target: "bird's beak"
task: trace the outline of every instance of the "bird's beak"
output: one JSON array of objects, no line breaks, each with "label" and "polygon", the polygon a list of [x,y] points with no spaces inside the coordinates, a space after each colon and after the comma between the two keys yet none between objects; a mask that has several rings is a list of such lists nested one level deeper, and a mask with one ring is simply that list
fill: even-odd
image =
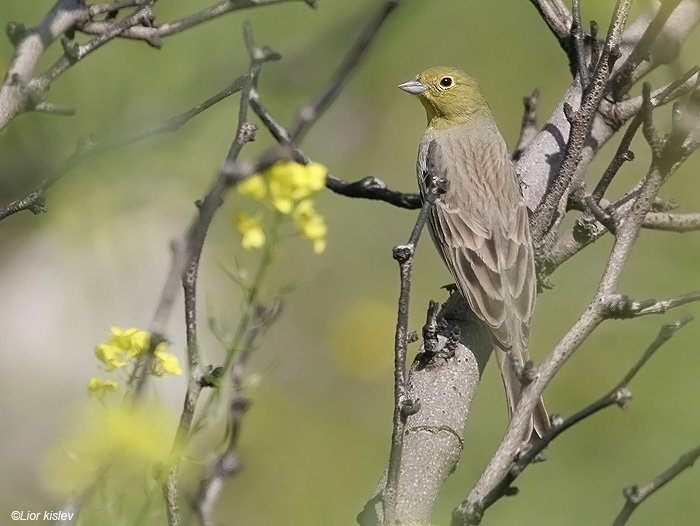
[{"label": "bird's beak", "polygon": [[397,87],[411,94],[418,95],[424,93],[428,89],[426,85],[422,83],[419,79],[419,77],[415,77],[415,78],[401,84]]}]

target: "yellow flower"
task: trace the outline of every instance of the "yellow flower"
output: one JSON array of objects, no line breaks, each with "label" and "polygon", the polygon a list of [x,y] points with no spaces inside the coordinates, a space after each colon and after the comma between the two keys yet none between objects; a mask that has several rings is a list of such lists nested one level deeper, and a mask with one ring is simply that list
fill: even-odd
[{"label": "yellow flower", "polygon": [[137,331],[131,334],[131,339],[130,343],[128,357],[137,357],[141,355],[150,348],[150,335],[148,332],[139,330],[131,329]]},{"label": "yellow flower", "polygon": [[124,330],[117,327],[113,327],[110,329],[111,339],[111,343],[122,350],[126,351],[131,348],[132,337],[139,331],[135,328]]},{"label": "yellow flower", "polygon": [[265,242],[265,236],[259,216],[252,216],[244,211],[239,211],[235,216],[234,220],[237,228],[243,236],[242,247],[248,250],[261,248]]},{"label": "yellow flower", "polygon": [[256,174],[248,178],[238,184],[238,189],[241,194],[249,196],[262,201],[267,195],[267,189],[266,184],[263,178],[260,174]]},{"label": "yellow flower", "polygon": [[305,165],[289,161],[279,161],[266,171],[268,177],[271,201],[274,207],[279,211],[285,214],[292,212],[295,202],[312,196],[324,187],[328,169],[317,163],[312,163]]},{"label": "yellow flower", "polygon": [[170,354],[157,349],[156,348],[155,353],[156,360],[153,366],[153,374],[157,376],[161,377],[167,374],[179,375],[182,374],[182,370],[176,357]]},{"label": "yellow flower", "polygon": [[95,350],[96,356],[111,370],[124,367],[130,359],[141,355],[150,347],[150,334],[135,328],[124,330],[117,327],[112,327],[110,331],[111,337],[109,341],[97,346]]},{"label": "yellow flower", "polygon": [[89,395],[93,398],[102,399],[107,391],[115,391],[118,389],[118,385],[115,381],[111,380],[104,382],[98,379],[93,377],[89,382],[87,388]]},{"label": "yellow flower", "polygon": [[326,166],[316,163],[310,163],[304,167],[303,178],[295,181],[297,188],[297,199],[301,199],[315,195],[317,193],[325,187],[327,172]]},{"label": "yellow flower", "polygon": [[288,214],[292,211],[294,205],[295,195],[295,181],[299,179],[299,174],[303,172],[303,166],[296,163],[285,161],[281,161],[276,163],[266,171],[268,178],[270,191],[270,195],[273,206],[281,213]]},{"label": "yellow flower", "polygon": [[111,370],[117,369],[125,366],[127,362],[127,356],[125,350],[121,348],[112,341],[96,346],[95,351],[97,358],[101,361]]},{"label": "yellow flower", "polygon": [[296,223],[302,236],[312,241],[315,253],[321,253],[326,247],[325,237],[327,233],[327,227],[322,216],[317,213],[313,208],[313,202],[309,199],[300,202],[294,210],[293,216]]}]

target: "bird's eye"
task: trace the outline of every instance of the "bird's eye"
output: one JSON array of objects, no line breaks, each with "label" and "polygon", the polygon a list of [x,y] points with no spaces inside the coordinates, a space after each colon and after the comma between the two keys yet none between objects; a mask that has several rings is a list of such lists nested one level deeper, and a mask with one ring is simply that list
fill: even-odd
[{"label": "bird's eye", "polygon": [[453,84],[453,80],[451,77],[447,76],[440,78],[440,85],[444,87],[449,87]]}]

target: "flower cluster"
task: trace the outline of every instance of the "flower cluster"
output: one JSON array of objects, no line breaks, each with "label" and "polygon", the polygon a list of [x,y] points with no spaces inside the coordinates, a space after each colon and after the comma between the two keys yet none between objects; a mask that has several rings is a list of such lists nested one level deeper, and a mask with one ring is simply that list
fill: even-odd
[{"label": "flower cluster", "polygon": [[[271,204],[279,213],[292,216],[299,233],[313,243],[314,252],[319,253],[323,251],[326,245],[325,238],[327,230],[323,217],[314,210],[312,197],[324,187],[327,175],[327,168],[314,162],[304,165],[289,161],[279,161],[261,174],[255,174],[238,185],[239,193],[252,197],[259,201]],[[265,235],[260,215],[253,216],[241,210],[234,218],[235,224],[243,236],[242,246],[247,249],[261,248],[265,242]]]},{"label": "flower cluster", "polygon": [[[133,328],[125,330],[113,326],[108,341],[96,346],[95,353],[100,362],[110,371],[122,368],[134,360],[143,356],[150,346],[152,336],[147,332]],[[167,342],[161,342],[155,347],[154,354],[155,358],[152,368],[152,373],[156,376],[163,376],[167,374],[180,375],[182,371],[176,357],[166,352]],[[88,384],[88,392],[92,397],[101,399],[107,391],[117,391],[117,383],[111,380],[104,382],[94,377]]]}]

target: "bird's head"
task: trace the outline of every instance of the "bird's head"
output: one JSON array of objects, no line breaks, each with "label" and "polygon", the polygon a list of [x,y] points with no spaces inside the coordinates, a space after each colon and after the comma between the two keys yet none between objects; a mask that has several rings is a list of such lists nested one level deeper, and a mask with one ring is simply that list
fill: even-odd
[{"label": "bird's head", "polygon": [[398,86],[402,90],[419,97],[426,110],[429,128],[439,128],[471,123],[486,118],[491,119],[490,111],[485,98],[477,82],[470,76],[457,68],[449,67],[433,67],[421,73],[413,79],[403,83]]}]

